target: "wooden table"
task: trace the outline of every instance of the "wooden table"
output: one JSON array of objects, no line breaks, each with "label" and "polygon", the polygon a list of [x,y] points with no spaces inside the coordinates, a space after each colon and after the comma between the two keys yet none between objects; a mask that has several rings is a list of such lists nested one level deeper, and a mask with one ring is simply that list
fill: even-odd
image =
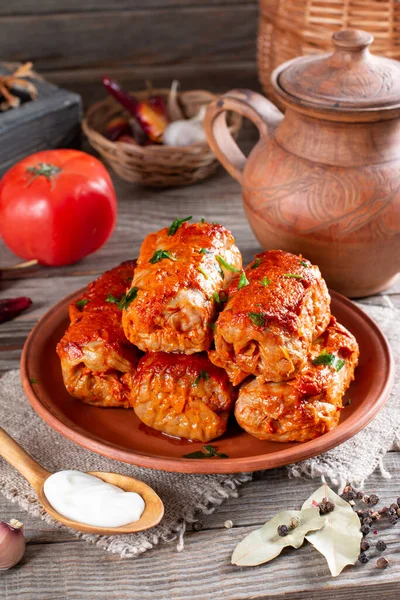
[{"label": "wooden table", "polygon": [[[375,558],[368,564],[348,568],[336,579],[331,578],[324,558],[307,544],[295,553],[291,549],[269,564],[254,568],[241,569],[230,565],[230,556],[235,546],[244,536],[267,520],[280,509],[299,504],[318,487],[319,481],[289,480],[284,468],[255,475],[254,480],[240,491],[238,498],[227,501],[213,514],[203,517],[201,531],[187,533],[184,552],[176,553],[175,544],[164,544],[135,560],[121,559],[53,528],[37,518],[32,518],[0,495],[0,519],[18,518],[24,522],[28,543],[26,555],[20,565],[11,570],[0,574],[0,599],[5,600],[110,600],[135,599],[212,600],[249,598],[330,599],[374,600],[378,597],[393,600],[400,598],[400,525],[389,529],[382,537],[390,546],[385,555],[391,560],[391,566],[385,571],[375,569]],[[259,247],[243,214],[239,185],[221,170],[218,174],[203,184],[183,189],[154,191],[136,188],[115,179],[119,205],[118,226],[110,241],[96,254],[75,265],[52,269],[40,267],[13,275],[1,282],[0,298],[26,295],[34,299],[31,310],[13,321],[0,325],[0,373],[18,367],[21,350],[27,335],[38,319],[59,299],[90,281],[98,274],[128,258],[137,256],[144,235],[169,224],[174,218],[192,215],[196,218],[205,217],[222,223],[232,230],[247,262]],[[393,502],[400,494],[400,453],[388,453],[384,461],[384,467],[392,473],[392,479],[384,479],[378,472],[369,479],[367,492],[376,491],[384,503]],[[400,285],[386,294],[366,299],[364,303],[400,306]],[[0,245],[0,265],[13,265],[17,259]],[[233,520],[234,527],[226,530],[224,522],[228,519]]]}]

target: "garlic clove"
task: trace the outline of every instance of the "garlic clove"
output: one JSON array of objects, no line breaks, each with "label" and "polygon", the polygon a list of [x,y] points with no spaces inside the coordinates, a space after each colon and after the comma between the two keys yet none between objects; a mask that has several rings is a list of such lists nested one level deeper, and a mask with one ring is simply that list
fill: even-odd
[{"label": "garlic clove", "polygon": [[24,556],[26,545],[25,537],[23,531],[23,524],[16,519],[12,519],[9,524],[0,520],[0,570],[6,570],[16,565],[22,558]]},{"label": "garlic clove", "polygon": [[178,80],[174,80],[171,85],[171,87],[168,98],[167,111],[169,119],[173,122],[179,120],[184,120],[185,116],[179,104],[177,92],[180,84]]},{"label": "garlic clove", "polygon": [[206,112],[207,108],[204,104],[203,106],[201,106],[197,114],[193,117],[192,117],[191,121],[196,122],[203,122]]},{"label": "garlic clove", "polygon": [[184,120],[178,120],[171,123],[165,129],[163,136],[163,143],[168,146],[182,147],[197,143],[206,143],[206,137],[202,123],[205,115],[206,108],[204,105],[193,118]]}]

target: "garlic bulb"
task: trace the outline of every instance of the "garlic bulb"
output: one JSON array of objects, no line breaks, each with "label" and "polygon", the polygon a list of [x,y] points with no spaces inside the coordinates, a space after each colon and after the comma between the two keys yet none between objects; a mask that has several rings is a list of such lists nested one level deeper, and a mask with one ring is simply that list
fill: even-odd
[{"label": "garlic bulb", "polygon": [[197,115],[191,119],[174,121],[167,126],[163,135],[163,143],[168,146],[182,147],[201,142],[206,142],[206,138],[202,123],[205,115],[206,108],[203,106]]},{"label": "garlic bulb", "polygon": [[26,543],[23,531],[23,524],[15,519],[13,519],[8,523],[0,521],[0,570],[6,570],[16,565],[22,558],[25,552]]}]

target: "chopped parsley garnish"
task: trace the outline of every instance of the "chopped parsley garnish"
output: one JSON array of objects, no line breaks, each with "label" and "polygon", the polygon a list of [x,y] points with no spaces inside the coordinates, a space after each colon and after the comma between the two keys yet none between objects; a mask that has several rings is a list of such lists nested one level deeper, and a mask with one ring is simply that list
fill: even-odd
[{"label": "chopped parsley garnish", "polygon": [[188,221],[192,219],[192,215],[183,219],[175,219],[172,223],[168,229],[168,235],[171,236],[175,234],[178,229],[183,223]]},{"label": "chopped parsley garnish", "polygon": [[268,279],[265,275],[263,278],[264,279],[259,281],[260,284],[265,287],[269,285],[270,284],[272,280]]},{"label": "chopped parsley garnish", "polygon": [[300,264],[305,267],[308,268],[309,268],[309,264],[306,262],[302,260],[300,260]]},{"label": "chopped parsley garnish", "polygon": [[265,323],[265,316],[263,313],[249,312],[248,313],[249,317],[255,325],[259,327],[263,327]]},{"label": "chopped parsley garnish", "polygon": [[31,384],[35,384],[39,383],[37,379],[33,378],[29,378],[31,379],[29,380]]},{"label": "chopped parsley garnish", "polygon": [[251,265],[251,269],[253,269],[257,268],[260,264],[261,263],[261,259],[259,256],[255,261],[253,265]]},{"label": "chopped parsley garnish", "polygon": [[213,331],[214,331],[216,326],[216,322],[206,325]]},{"label": "chopped parsley garnish", "polygon": [[249,285],[249,282],[246,276],[244,270],[241,274],[238,284],[238,290],[242,289],[244,287]]},{"label": "chopped parsley garnish", "polygon": [[218,293],[219,292],[214,292],[212,296],[212,297],[215,301],[216,303],[220,304],[222,300],[221,299]]},{"label": "chopped parsley garnish", "polygon": [[193,387],[197,386],[202,379],[206,381],[207,379],[208,381],[210,377],[207,371],[202,370],[196,378],[192,386]]},{"label": "chopped parsley garnish", "polygon": [[222,279],[224,279],[225,276],[223,271],[220,265],[219,264],[218,262],[216,266],[216,267]]},{"label": "chopped parsley garnish", "polygon": [[222,453],[218,453],[215,447],[211,445],[205,445],[201,450],[190,453],[183,456],[185,458],[194,459],[217,458],[228,458],[228,455]]},{"label": "chopped parsley garnish", "polygon": [[113,303],[118,304],[121,300],[122,299],[115,296],[110,293],[108,293],[106,300],[107,303]]},{"label": "chopped parsley garnish", "polygon": [[115,297],[110,293],[107,295],[106,302],[111,303],[115,303],[120,310],[125,309],[136,299],[138,291],[138,287],[134,287],[129,290],[129,292],[125,294],[120,298]]},{"label": "chopped parsley garnish", "polygon": [[213,253],[205,248],[201,248],[200,250],[200,254],[211,254]]},{"label": "chopped parsley garnish", "polygon": [[204,217],[201,218],[201,223],[203,224],[207,222],[205,220]]},{"label": "chopped parsley garnish", "polygon": [[322,353],[311,361],[314,366],[323,365],[332,366],[337,372],[341,370],[345,364],[345,360],[338,358],[338,356],[328,353],[325,348]]},{"label": "chopped parsley garnish", "polygon": [[221,291],[218,295],[218,292],[214,292],[210,298],[210,299],[213,298],[214,299],[216,303],[221,304],[227,302],[228,298],[228,295],[223,291]]},{"label": "chopped parsley garnish", "polygon": [[198,271],[206,278],[204,279],[208,279],[209,277],[207,273],[202,267],[198,267]]},{"label": "chopped parsley garnish", "polygon": [[225,268],[227,270],[234,273],[238,273],[240,270],[225,261],[221,256],[217,255],[216,258],[220,266]]},{"label": "chopped parsley garnish", "polygon": [[80,309],[78,310],[81,310],[88,304],[89,300],[90,299],[81,299],[76,302],[76,307]]},{"label": "chopped parsley garnish", "polygon": [[155,264],[163,259],[168,259],[173,261],[177,261],[178,259],[172,255],[171,254],[170,252],[160,249],[155,251],[153,255],[149,261],[150,263]]},{"label": "chopped parsley garnish", "polygon": [[288,273],[283,275],[285,276],[283,277],[290,278],[301,279],[303,278],[302,275],[296,274]]}]

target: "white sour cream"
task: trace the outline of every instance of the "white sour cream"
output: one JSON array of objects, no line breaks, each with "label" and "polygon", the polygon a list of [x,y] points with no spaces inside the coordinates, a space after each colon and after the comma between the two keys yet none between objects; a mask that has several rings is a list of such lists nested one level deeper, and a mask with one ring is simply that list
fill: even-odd
[{"label": "white sour cream", "polygon": [[145,508],[144,500],[139,494],[132,492],[127,492],[116,486],[105,482],[97,477],[76,470],[65,470],[53,474],[47,478],[44,484],[44,491],[47,499],[53,508],[62,515],[68,518],[84,524],[100,527],[119,527],[139,520]]}]

